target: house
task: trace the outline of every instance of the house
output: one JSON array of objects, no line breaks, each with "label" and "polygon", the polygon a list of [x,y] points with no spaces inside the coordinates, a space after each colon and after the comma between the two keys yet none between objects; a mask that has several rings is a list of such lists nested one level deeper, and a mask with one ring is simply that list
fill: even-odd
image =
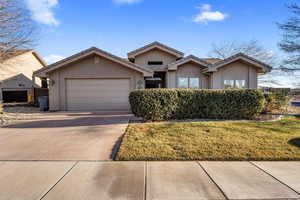
[{"label": "house", "polygon": [[32,88],[33,86],[37,87],[41,87],[41,80],[37,80],[34,85],[34,81],[32,80],[33,72],[47,65],[44,62],[35,51],[31,50],[17,50],[5,58],[4,62],[0,63],[0,101],[7,102],[27,102],[30,94],[31,96]]},{"label": "house", "polygon": [[48,78],[50,83],[49,94],[50,110],[129,110],[128,96],[131,90],[149,88],[184,88],[207,89],[246,88],[257,88],[257,80],[258,74],[264,74],[271,71],[271,67],[255,59],[242,54],[238,54],[224,60],[216,59],[202,59],[192,55],[186,56],[182,52],[157,42],[155,42],[128,53],[128,58],[124,59],[94,47],[88,49],[44,68],[35,72],[34,75],[43,78]]}]

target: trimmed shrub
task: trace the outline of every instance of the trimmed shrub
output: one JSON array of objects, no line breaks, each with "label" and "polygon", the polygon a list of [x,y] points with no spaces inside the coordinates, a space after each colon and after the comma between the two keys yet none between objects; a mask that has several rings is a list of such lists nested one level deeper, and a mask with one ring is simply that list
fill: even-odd
[{"label": "trimmed shrub", "polygon": [[0,114],[3,114],[3,104],[0,100]]},{"label": "trimmed shrub", "polygon": [[145,120],[156,121],[171,119],[192,119],[196,118],[219,119],[252,119],[262,111],[264,104],[264,96],[262,92],[254,89],[230,90],[204,90],[182,89],[150,89],[148,90],[139,90],[131,92],[130,97],[129,96],[132,111],[137,117],[141,117]]},{"label": "trimmed shrub", "polygon": [[283,93],[266,93],[265,95],[264,93],[265,99],[265,105],[263,111],[265,113],[269,113],[284,112],[287,108],[290,98],[287,94]]},{"label": "trimmed shrub", "polygon": [[140,90],[134,91],[130,93],[129,99],[131,106],[132,111],[137,117],[141,117],[145,120],[156,121],[170,119],[177,108],[178,96],[176,90],[168,89],[169,90],[163,89],[150,89],[146,90]]}]

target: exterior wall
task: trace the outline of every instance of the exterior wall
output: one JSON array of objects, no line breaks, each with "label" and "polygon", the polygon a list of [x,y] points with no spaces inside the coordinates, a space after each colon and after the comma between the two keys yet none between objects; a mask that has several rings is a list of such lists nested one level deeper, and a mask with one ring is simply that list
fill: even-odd
[{"label": "exterior wall", "polygon": [[53,72],[49,74],[50,80],[55,84],[50,84],[49,89],[49,95],[50,97],[49,102],[50,106],[50,110],[66,110],[66,79],[71,78],[130,78],[130,89],[133,90],[138,89],[142,89],[144,80],[143,74],[135,71],[119,64],[109,60],[98,56],[92,56],[82,60],[64,67]]},{"label": "exterior wall", "polygon": [[201,89],[208,89],[209,87],[209,77],[201,72],[201,67],[197,64],[191,63],[187,63],[178,67],[177,71],[170,71],[166,74],[168,74],[168,83],[167,87],[170,88],[178,88],[177,81],[179,77],[183,77],[200,78],[200,82],[201,81],[199,84]]},{"label": "exterior wall", "polygon": [[172,62],[176,61],[176,56],[173,55],[158,49],[154,49],[137,56],[136,55],[135,62],[136,64],[144,66],[147,66],[152,67],[148,65],[148,61],[162,61],[164,66],[165,65],[172,63]]},{"label": "exterior wall", "polygon": [[[33,72],[44,67],[33,54],[32,52],[28,52],[15,57],[10,59],[6,61],[2,64],[0,64],[0,81],[17,75],[21,74],[25,75],[28,79],[32,80],[32,76]],[[38,79],[36,83],[40,86],[40,82]]]},{"label": "exterior wall", "polygon": [[236,61],[238,62],[231,63],[221,68],[216,72],[213,72],[212,77],[212,89],[224,89],[224,80],[246,80],[246,87],[249,88],[257,88],[257,70],[252,66],[251,65],[240,62]]},{"label": "exterior wall", "polygon": [[[0,100],[2,100],[2,90],[28,90],[28,95],[29,93],[30,95],[32,86],[33,86],[32,77],[33,72],[43,67],[44,67],[39,61],[33,54],[32,52],[28,52],[12,58],[8,60],[1,64],[0,65],[0,82],[6,79],[10,79],[1,83],[0,84]],[[36,86],[41,86],[41,82],[38,78],[36,81]],[[19,84],[23,85],[25,86],[20,86]]]},{"label": "exterior wall", "polygon": [[169,88],[176,88],[176,71],[168,71],[166,75],[167,77],[167,83],[166,87]]}]

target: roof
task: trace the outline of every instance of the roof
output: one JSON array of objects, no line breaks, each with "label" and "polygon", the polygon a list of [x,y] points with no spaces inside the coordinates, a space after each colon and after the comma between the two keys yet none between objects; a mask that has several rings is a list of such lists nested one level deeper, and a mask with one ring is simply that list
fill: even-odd
[{"label": "roof", "polygon": [[137,57],[136,56],[144,53],[151,50],[156,48],[171,54],[177,56],[175,57],[182,58],[184,55],[184,53],[177,50],[161,43],[157,42],[154,42],[147,45],[137,49],[128,53],[128,57],[131,58]]},{"label": "roof", "polygon": [[10,52],[4,57],[4,61],[15,58],[16,57],[24,54],[27,53],[31,52],[36,58],[43,66],[46,66],[46,64],[42,58],[41,58],[37,52],[32,49],[18,49],[14,50]]},{"label": "roof", "polygon": [[236,54],[223,60],[221,60],[213,64],[207,71],[208,72],[212,72],[216,71],[220,68],[230,63],[234,62],[238,60],[242,60],[256,66],[256,67],[260,68],[262,73],[269,72],[272,70],[272,67],[256,59],[246,55],[242,53],[237,53],[239,54]]},{"label": "roof", "polygon": [[186,57],[175,62],[168,65],[168,69],[171,70],[177,70],[177,67],[191,61],[197,63],[205,68],[207,68],[211,66],[212,65],[208,62],[193,55],[190,55]]},{"label": "roof", "polygon": [[222,61],[222,59],[216,58],[201,58],[201,60],[203,60],[211,64],[213,64],[217,62]]},{"label": "roof", "polygon": [[25,77],[27,79],[29,78],[27,77],[22,73],[20,73],[15,75],[14,75],[4,79],[0,80],[0,82],[1,84],[8,81],[12,80],[18,77]]},{"label": "roof", "polygon": [[55,70],[59,68],[63,67],[68,64],[72,63],[79,60],[91,55],[94,54],[101,56],[118,63],[122,65],[130,68],[140,72],[144,73],[145,76],[152,76],[153,72],[152,70],[138,65],[130,62],[129,61],[114,55],[95,47],[90,48],[82,51],[78,53],[59,61],[39,70],[35,71],[34,74],[36,76],[45,76],[45,74]]}]

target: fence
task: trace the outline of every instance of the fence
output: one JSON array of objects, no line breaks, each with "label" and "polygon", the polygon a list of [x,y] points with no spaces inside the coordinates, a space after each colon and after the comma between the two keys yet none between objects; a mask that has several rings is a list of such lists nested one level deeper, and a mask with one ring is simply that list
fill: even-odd
[{"label": "fence", "polygon": [[32,99],[34,103],[37,103],[38,97],[45,96],[49,96],[49,92],[48,88],[32,88],[33,99]]}]

